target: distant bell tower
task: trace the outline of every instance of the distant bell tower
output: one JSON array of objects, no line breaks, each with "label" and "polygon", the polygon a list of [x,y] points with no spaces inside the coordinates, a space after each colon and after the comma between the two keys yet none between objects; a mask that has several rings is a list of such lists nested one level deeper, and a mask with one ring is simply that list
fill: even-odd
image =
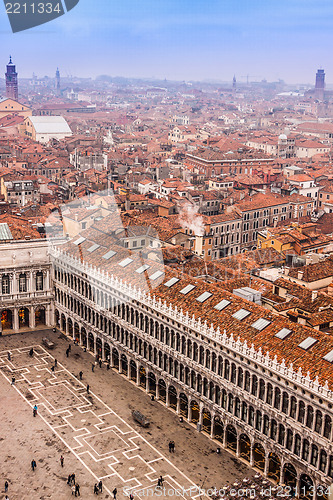
[{"label": "distant bell tower", "polygon": [[18,99],[18,75],[16,71],[15,65],[12,62],[11,56],[10,55],[10,60],[7,66],[7,71],[5,75],[6,83],[6,97],[9,98],[13,99],[17,101]]},{"label": "distant bell tower", "polygon": [[324,90],[325,86],[325,73],[323,69],[318,69],[316,75],[315,89],[318,90]]},{"label": "distant bell tower", "polygon": [[233,91],[236,91],[236,79],[235,75],[234,75],[232,83],[232,87]]},{"label": "distant bell tower", "polygon": [[60,73],[59,68],[57,68],[55,76],[56,81],[56,85],[55,86],[57,95],[61,94],[60,93]]}]

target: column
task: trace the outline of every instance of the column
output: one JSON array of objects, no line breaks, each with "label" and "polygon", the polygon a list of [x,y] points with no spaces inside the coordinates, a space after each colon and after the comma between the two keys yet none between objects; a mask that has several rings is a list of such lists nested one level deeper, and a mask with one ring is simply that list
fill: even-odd
[{"label": "column", "polygon": [[30,271],[29,275],[29,279],[30,283],[28,283],[27,290],[28,291],[32,292],[36,291],[35,283],[36,273],[32,271]]},{"label": "column", "polygon": [[283,478],[284,480],[283,475],[284,463],[286,462],[282,461],[281,462],[280,475],[279,480],[279,484],[282,485],[283,483]]},{"label": "column", "polygon": [[237,435],[237,439],[236,452],[236,456],[239,457],[240,455],[240,440],[238,436]]},{"label": "column", "polygon": [[18,329],[19,331],[19,322],[18,313],[18,309],[16,306],[12,312],[13,316],[12,320],[13,326],[13,330],[17,331]]},{"label": "column", "polygon": [[167,385],[166,388],[166,407],[169,407],[169,385]]},{"label": "column", "polygon": [[136,383],[139,387],[140,383],[140,372],[138,364],[137,367],[137,374],[136,372],[137,378]]},{"label": "column", "polygon": [[149,377],[146,371],[146,392],[149,393]]},{"label": "column", "polygon": [[35,328],[35,313],[34,306],[31,306],[29,312],[29,327],[31,328]]},{"label": "column", "polygon": [[68,337],[69,331],[68,322],[68,318],[65,317],[66,322],[65,325],[65,332]]},{"label": "column", "polygon": [[43,287],[45,291],[48,291],[50,288],[50,272],[49,267],[46,271],[46,275],[45,282]]},{"label": "column", "polygon": [[105,357],[104,346],[105,342],[103,338],[101,339],[102,345],[102,351],[101,355],[102,361],[105,361],[106,358]]},{"label": "column", "polygon": [[266,476],[268,475],[269,467],[269,455],[268,451],[267,454],[265,449],[265,458],[264,475]]},{"label": "column", "polygon": [[251,443],[250,448],[250,465],[252,468],[254,463],[253,452],[253,443]]},{"label": "column", "polygon": [[177,404],[176,411],[179,416],[180,413],[180,400],[179,393],[177,393]]},{"label": "column", "polygon": [[12,292],[13,294],[17,294],[18,292],[18,282],[17,273],[15,272],[13,272],[12,279]]}]

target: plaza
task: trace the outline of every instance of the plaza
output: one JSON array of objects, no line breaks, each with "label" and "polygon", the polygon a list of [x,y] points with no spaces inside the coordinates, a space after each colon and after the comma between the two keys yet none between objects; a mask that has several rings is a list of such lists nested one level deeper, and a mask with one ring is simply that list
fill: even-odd
[{"label": "plaza", "polygon": [[[2,337],[0,341],[0,392],[2,412],[1,490],[5,480],[9,480],[9,498],[63,499],[71,498],[71,489],[67,484],[67,475],[75,472],[82,498],[93,498],[93,485],[101,479],[103,483],[102,498],[111,498],[113,489],[117,487],[119,499],[127,496],[133,491],[136,496],[149,496],[154,493],[158,477],[163,476],[165,489],[159,495],[168,496],[177,491],[179,496],[186,498],[199,498],[196,486],[206,489],[223,485],[251,474],[250,468],[222,448],[220,454],[216,454],[217,445],[199,432],[189,422],[180,422],[177,414],[155,400],[117,371],[107,369],[105,363],[92,372],[93,356],[61,334],[43,330]],[[140,427],[133,419],[131,413],[136,408],[150,419],[151,425],[146,429]],[[51,352],[42,346],[42,337],[46,334],[57,345]],[[168,445],[169,440],[175,441],[176,447],[174,454],[169,454]],[[33,419],[32,408],[36,403],[38,407],[38,417]],[[30,466],[32,458],[37,462],[37,468],[33,473]],[[69,357],[64,353],[71,342]],[[61,453],[64,457],[64,468],[60,464]],[[33,358],[28,355],[32,346],[34,351]],[[53,372],[54,358],[59,362]],[[83,375],[82,383],[78,375],[81,370]],[[10,385],[14,374],[15,386]],[[88,383],[90,387],[89,395],[86,389]],[[8,360],[8,350],[12,359]]]}]

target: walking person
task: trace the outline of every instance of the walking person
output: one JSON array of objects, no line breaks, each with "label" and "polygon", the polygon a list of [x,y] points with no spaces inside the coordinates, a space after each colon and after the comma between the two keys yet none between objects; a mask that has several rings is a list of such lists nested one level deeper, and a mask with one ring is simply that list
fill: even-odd
[{"label": "walking person", "polygon": [[75,495],[76,487],[74,484],[71,486],[72,495]]},{"label": "walking person", "polygon": [[15,379],[16,380],[14,376],[12,376],[11,386],[12,385],[16,384],[15,383]]},{"label": "walking person", "polygon": [[66,356],[69,357],[69,351],[67,348],[66,352]]},{"label": "walking person", "polygon": [[94,369],[95,367],[94,363],[92,363],[92,372],[94,372]]},{"label": "walking person", "polygon": [[70,485],[71,481],[71,475],[68,475],[67,484]]},{"label": "walking person", "polygon": [[114,500],[116,500],[117,490],[117,488],[114,488],[113,493],[112,491],[113,495]]},{"label": "walking person", "polygon": [[99,365],[101,369],[102,367],[102,361],[103,360],[99,359]]},{"label": "walking person", "polygon": [[8,350],[7,356],[9,361],[11,361],[11,355],[9,351]]},{"label": "walking person", "polygon": [[9,498],[7,494],[5,497],[5,500],[9,500]]},{"label": "walking person", "polygon": [[83,374],[82,370],[81,372],[80,370],[79,375],[80,380],[82,380]]},{"label": "walking person", "polygon": [[100,480],[98,484],[98,488],[102,494],[102,480]]},{"label": "walking person", "polygon": [[169,453],[173,452],[172,451],[172,441],[169,441],[168,448],[169,446]]},{"label": "walking person", "polygon": [[130,500],[134,500],[134,498],[133,494],[130,494],[129,497]]},{"label": "walking person", "polygon": [[173,441],[171,441],[171,446],[172,444],[171,450],[173,454],[175,450],[175,442]]},{"label": "walking person", "polygon": [[34,471],[36,467],[36,463],[34,459],[31,461],[31,466],[33,471]]},{"label": "walking person", "polygon": [[98,495],[99,491],[98,488],[97,483],[95,483],[94,488],[94,494]]},{"label": "walking person", "polygon": [[55,359],[54,362],[54,366],[56,369],[57,365],[57,359]]},{"label": "walking person", "polygon": [[64,457],[61,455],[60,459],[61,467],[65,466],[64,465]]},{"label": "walking person", "polygon": [[36,404],[33,408],[33,416],[35,417],[37,415],[38,409]]},{"label": "walking person", "polygon": [[80,485],[77,483],[75,486],[75,497],[78,496],[80,496]]},{"label": "walking person", "polygon": [[75,473],[73,473],[71,477],[71,480],[75,486]]},{"label": "walking person", "polygon": [[8,490],[8,488],[9,484],[7,480],[5,482],[5,492],[9,491]]},{"label": "walking person", "polygon": [[32,347],[29,352],[29,356],[32,357],[34,352]]},{"label": "walking person", "polygon": [[72,351],[71,350],[71,344],[69,344],[68,348],[68,352]]},{"label": "walking person", "polygon": [[87,390],[86,388],[88,395],[89,393],[90,387],[88,383],[87,388]]}]

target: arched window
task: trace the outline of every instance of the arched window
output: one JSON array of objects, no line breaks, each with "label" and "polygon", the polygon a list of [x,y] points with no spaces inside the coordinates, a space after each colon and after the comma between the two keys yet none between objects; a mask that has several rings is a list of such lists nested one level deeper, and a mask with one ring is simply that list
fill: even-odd
[{"label": "arched window", "polygon": [[268,436],[269,432],[269,417],[266,415],[264,415],[263,433],[263,434],[267,436]]},{"label": "arched window", "polygon": [[316,445],[312,445],[311,460],[311,465],[315,467],[317,466],[319,452],[318,454],[318,447]]},{"label": "arched window", "polygon": [[303,401],[300,401],[299,404],[298,421],[298,422],[303,423],[304,423],[305,411],[305,405]]},{"label": "arched window", "polygon": [[297,434],[296,434],[295,438],[294,453],[299,456],[300,456],[301,443],[301,439],[299,435]]},{"label": "arched window", "polygon": [[263,379],[260,379],[259,386],[259,398],[260,400],[264,400],[265,392],[265,383]]},{"label": "arched window", "polygon": [[250,388],[251,382],[250,374],[247,370],[245,373],[244,390],[248,392],[250,392]]},{"label": "arched window", "polygon": [[273,393],[273,389],[271,384],[269,382],[267,385],[267,395],[266,400],[267,404],[271,405],[272,403]]},{"label": "arched window", "polygon": [[224,374],[224,378],[228,380],[229,380],[230,374],[230,365],[228,360],[225,360]]},{"label": "arched window", "polygon": [[258,410],[257,409],[256,416],[256,424],[255,426],[256,430],[261,431],[262,423],[262,415],[260,411]]},{"label": "arched window", "polygon": [[270,434],[271,439],[276,440],[277,436],[277,422],[273,419],[272,418],[271,425],[271,436]]},{"label": "arched window", "polygon": [[242,387],[243,385],[243,371],[241,367],[239,367],[238,370],[238,378],[237,383],[238,387]]},{"label": "arched window", "polygon": [[331,435],[332,422],[330,417],[327,415],[325,416],[324,433],[324,437],[328,439],[330,439]]},{"label": "arched window", "polygon": [[234,384],[236,384],[236,365],[233,363],[232,362],[231,369],[231,382]]},{"label": "arched window", "polygon": [[251,394],[255,396],[257,395],[258,387],[258,380],[256,375],[253,375],[252,378],[252,383]]},{"label": "arched window", "polygon": [[308,406],[307,411],[306,426],[310,428],[311,429],[313,425],[314,412],[312,407],[310,406]]},{"label": "arched window", "polygon": [[287,431],[286,448],[291,451],[292,451],[293,438],[293,434],[291,430],[289,428]]},{"label": "arched window", "polygon": [[282,403],[282,412],[286,414],[288,413],[289,399],[289,397],[287,393],[285,392],[283,392]]},{"label": "arched window", "polygon": [[278,409],[280,408],[281,400],[281,392],[279,388],[275,388],[274,406],[274,408]]},{"label": "arched window", "polygon": [[233,412],[233,404],[234,400],[233,399],[233,395],[231,394],[229,394],[228,399],[228,412],[232,414]]},{"label": "arched window", "polygon": [[320,456],[319,469],[320,471],[325,473],[327,465],[327,455],[325,451],[323,450],[322,449]]},{"label": "arched window", "polygon": [[316,412],[315,429],[315,433],[316,431],[319,435],[321,433],[322,427],[322,414],[318,409]]},{"label": "arched window", "polygon": [[279,426],[279,431],[278,442],[280,445],[284,445],[285,437],[285,429],[283,425],[281,423]]},{"label": "arched window", "polygon": [[290,414],[291,418],[296,419],[297,411],[297,401],[295,397],[293,395],[291,398],[290,410]]},{"label": "arched window", "polygon": [[239,418],[240,416],[240,399],[237,397],[235,400],[235,416]]},{"label": "arched window", "polygon": [[255,412],[253,407],[251,406],[249,407],[249,411],[248,424],[253,427],[254,427],[254,422]]},{"label": "arched window", "polygon": [[246,403],[244,401],[242,404],[242,414],[241,418],[243,421],[247,421],[248,408]]},{"label": "arched window", "polygon": [[309,457],[309,452],[310,448],[308,440],[303,440],[302,458],[303,460],[308,461]]}]

